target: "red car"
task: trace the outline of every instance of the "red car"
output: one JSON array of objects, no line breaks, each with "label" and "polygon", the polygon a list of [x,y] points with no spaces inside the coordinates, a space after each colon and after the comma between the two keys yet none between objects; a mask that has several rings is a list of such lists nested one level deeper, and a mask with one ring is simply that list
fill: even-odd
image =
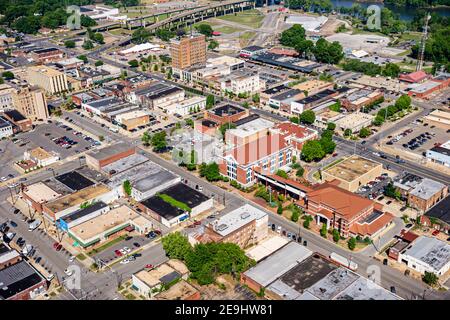
[{"label": "red car", "polygon": [[114,252],[116,256],[121,257],[123,255],[119,250],[115,250]]},{"label": "red car", "polygon": [[196,221],[195,220],[194,225],[199,226],[197,225],[201,225],[201,221]]},{"label": "red car", "polygon": [[441,232],[439,230],[436,230],[432,232],[433,237],[434,236],[436,236]]},{"label": "red car", "polygon": [[146,264],[145,267],[147,269],[153,269],[154,266],[151,264]]},{"label": "red car", "polygon": [[154,234],[155,233],[159,235],[161,235],[161,231],[159,230],[154,230]]},{"label": "red car", "polygon": [[57,250],[55,251],[60,251],[62,249],[62,245],[61,244],[57,244],[59,245],[55,248]]},{"label": "red car", "polygon": [[56,242],[53,244],[53,248],[56,249],[60,244],[57,242]]}]

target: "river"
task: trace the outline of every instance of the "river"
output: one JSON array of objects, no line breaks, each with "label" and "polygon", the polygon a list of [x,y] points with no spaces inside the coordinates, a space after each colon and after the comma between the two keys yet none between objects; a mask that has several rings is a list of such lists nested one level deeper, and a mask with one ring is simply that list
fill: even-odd
[{"label": "river", "polygon": [[[367,7],[373,4],[378,5],[381,7],[385,6],[395,13],[399,14],[402,20],[409,21],[413,19],[415,12],[419,9],[410,7],[400,7],[389,5],[385,5],[379,2],[358,2],[350,0],[331,0],[332,4],[336,7],[344,7],[349,8],[355,3],[357,3],[363,7]],[[450,16],[450,7],[438,7],[436,8],[432,8],[431,11],[443,16]]]}]

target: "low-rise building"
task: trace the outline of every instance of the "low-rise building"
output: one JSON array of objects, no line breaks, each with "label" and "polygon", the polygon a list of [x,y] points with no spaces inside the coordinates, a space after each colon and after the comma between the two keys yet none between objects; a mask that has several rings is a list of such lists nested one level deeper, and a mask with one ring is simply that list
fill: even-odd
[{"label": "low-rise building", "polygon": [[324,90],[329,89],[329,90],[333,89],[334,85],[332,82],[325,81],[314,79],[313,80],[309,80],[292,86],[292,88],[300,90],[304,92],[307,92],[308,96],[313,95]]},{"label": "low-rise building", "polygon": [[31,51],[31,58],[35,61],[39,63],[45,63],[54,62],[60,60],[64,57],[64,52],[57,48],[53,48],[52,47],[48,48],[38,49]]},{"label": "low-rise building", "polygon": [[304,98],[305,96],[304,92],[298,89],[287,89],[289,90],[284,90],[280,93],[272,95],[268,101],[268,105],[273,108],[283,110],[281,111],[291,112],[291,103],[297,100]]},{"label": "low-rise building", "polygon": [[86,164],[90,167],[96,170],[101,171],[103,167],[127,157],[133,155],[136,151],[135,147],[123,142],[119,142],[110,146],[97,150],[92,151],[86,154]]},{"label": "low-rise building", "polygon": [[339,182],[336,180],[332,182],[326,182],[316,187],[311,191],[307,193],[307,200],[304,207],[307,213],[315,217],[317,224],[325,223],[327,228],[337,229],[343,237],[356,236],[373,238],[381,234],[384,230],[390,226],[393,220],[393,215],[383,211],[383,206],[373,201],[345,190],[337,186]]},{"label": "low-rise building", "polygon": [[338,95],[340,91],[330,89],[326,89],[317,93],[300,99],[301,100],[292,101],[290,107],[290,112],[294,114],[300,114],[307,109],[311,109],[320,104]]},{"label": "low-rise building", "polygon": [[73,226],[68,229],[68,235],[73,239],[78,242],[78,244],[84,248],[104,242],[106,240],[116,236],[118,232],[133,224],[133,220],[142,217],[136,212],[127,206],[123,205],[119,207],[105,212],[77,225]]},{"label": "low-rise building", "polygon": [[10,109],[14,107],[13,98],[13,94],[15,93],[15,89],[8,84],[4,83],[0,85],[0,112]]},{"label": "low-rise building", "polygon": [[145,166],[148,168],[145,173],[141,173],[139,178],[134,180],[131,184],[132,186],[131,197],[137,201],[141,201],[150,197],[154,195],[158,192],[171,186],[181,181],[180,177],[161,167],[153,163],[153,167]]},{"label": "low-rise building", "polygon": [[32,120],[23,116],[20,112],[14,109],[12,110],[8,110],[3,113],[3,117],[7,120],[12,124],[13,133],[24,132],[28,131],[32,129]]},{"label": "low-rise building", "polygon": [[200,192],[189,187],[182,183],[178,183],[168,188],[160,191],[155,195],[138,203],[138,207],[144,212],[156,220],[169,228],[191,217],[193,217],[213,207],[213,198],[209,198]]},{"label": "low-rise building", "polygon": [[353,112],[355,113],[350,113],[340,118],[335,121],[336,129],[340,130],[343,134],[348,128],[353,133],[359,132],[362,128],[367,127],[371,125],[374,118],[374,115],[368,114],[361,112]]},{"label": "low-rise building", "polygon": [[258,46],[249,46],[241,49],[239,53],[239,56],[243,58],[249,58],[254,55],[257,54],[264,52],[266,49],[262,47]]},{"label": "low-rise building", "polygon": [[205,109],[206,105],[206,97],[202,96],[194,96],[192,97],[173,104],[166,106],[162,109],[169,114],[177,114],[183,116],[189,115],[191,113],[198,112]]},{"label": "low-rise building", "polygon": [[377,102],[381,102],[384,97],[383,93],[379,89],[374,90],[368,89],[358,89],[354,90],[349,90],[340,100],[343,107],[348,111],[358,111],[372,104]]},{"label": "low-rise building", "polygon": [[56,154],[51,152],[47,152],[47,151],[40,147],[38,147],[33,149],[25,151],[24,154],[24,160],[30,160],[37,164],[39,166],[43,167],[48,166],[58,161],[59,161],[59,155]]},{"label": "low-rise building", "polygon": [[205,119],[212,121],[220,125],[227,123],[231,123],[248,116],[248,110],[240,106],[232,104],[223,104],[211,109],[205,111]]},{"label": "low-rise building", "polygon": [[26,186],[22,189],[21,193],[25,202],[34,209],[35,212],[41,213],[43,208],[42,209],[42,205],[48,202],[58,199],[62,195],[55,191],[42,182],[39,182]]},{"label": "low-rise building", "polygon": [[446,167],[450,167],[450,140],[448,140],[448,141],[440,145],[435,146],[432,148],[426,151],[426,157],[429,161],[442,165]]},{"label": "low-rise building", "polygon": [[436,181],[409,173],[407,173],[402,176],[394,180],[394,185],[403,197],[407,199],[407,203],[412,207],[420,210],[423,212],[429,211],[428,210],[446,197],[448,193],[448,186]]},{"label": "low-rise building", "polygon": [[64,216],[60,217],[57,221],[57,225],[62,231],[68,232],[71,228],[96,217],[109,211],[110,211],[110,207],[102,201],[94,203],[86,208],[82,208],[74,212]]},{"label": "low-rise building", "polygon": [[159,83],[145,87],[139,88],[130,92],[128,96],[128,100],[132,103],[138,103],[142,105],[151,109],[158,108],[162,109],[165,107],[175,103],[180,102],[185,98],[185,93],[183,89],[174,86],[161,83]]},{"label": "low-rise building", "polygon": [[429,75],[422,70],[418,70],[420,71],[417,71],[409,73],[404,73],[399,75],[399,80],[402,81],[410,83],[419,83],[429,78]]},{"label": "low-rise building", "polygon": [[303,145],[306,141],[313,140],[318,138],[318,133],[316,130],[310,129],[300,125],[292,123],[291,121],[286,121],[276,124],[271,130],[271,131],[284,137],[287,144],[293,147],[293,154],[299,158],[300,156]]},{"label": "low-rise building", "polygon": [[47,289],[47,282],[45,278],[26,261],[23,260],[0,270],[0,284],[1,288],[0,293],[0,300],[30,300],[44,294]]},{"label": "low-rise building", "polygon": [[15,250],[13,250],[3,243],[0,243],[0,270],[4,269],[21,261],[22,259],[21,255]]},{"label": "low-rise building", "polygon": [[268,222],[268,213],[248,204],[243,205],[245,206],[240,207],[207,224],[204,228],[204,233],[200,235],[196,235],[192,242],[200,242],[204,243],[209,242],[224,242],[236,244],[243,249],[249,246],[255,245],[266,238],[268,234],[268,230],[267,226]]},{"label": "low-rise building", "polygon": [[187,280],[189,271],[182,261],[172,259],[152,269],[144,269],[132,275],[132,286],[142,296],[150,298],[164,291],[166,285],[170,285],[179,280]]},{"label": "low-rise building", "polygon": [[359,187],[366,184],[370,181],[372,181],[382,173],[382,164],[372,160],[357,155],[353,155],[323,170],[322,171],[322,179],[326,181],[332,181],[337,179],[340,182],[339,187],[352,192],[357,191]]},{"label": "low-rise building", "polygon": [[271,97],[279,94],[289,90],[291,89],[290,87],[284,84],[279,84],[266,89],[260,93],[260,105],[268,105],[271,98]]},{"label": "low-rise building", "polygon": [[439,77],[437,77],[422,83],[416,83],[412,84],[405,90],[409,96],[420,98],[427,98],[431,94],[438,91],[444,90],[445,88],[449,87],[450,83],[450,77],[442,75]]},{"label": "low-rise building", "polygon": [[146,126],[150,121],[150,116],[149,112],[142,110],[134,110],[134,111],[122,113],[115,116],[115,122],[122,126],[124,129],[130,131],[137,128],[141,126]]},{"label": "low-rise building", "polygon": [[434,237],[421,236],[412,243],[412,245],[403,250],[399,256],[398,261],[404,263],[410,268],[422,274],[429,272],[441,276],[445,274],[450,268],[450,245]]},{"label": "low-rise building", "polygon": [[438,109],[434,110],[426,116],[424,118],[427,122],[431,124],[441,128],[445,130],[449,130],[450,128],[450,111]]},{"label": "low-rise building", "polygon": [[236,71],[229,75],[220,79],[220,87],[222,93],[226,93],[230,92],[236,95],[243,94],[247,94],[249,95],[259,91],[261,87],[261,84],[258,72],[252,71],[248,71],[240,70]]},{"label": "low-rise building", "polygon": [[156,300],[200,300],[201,296],[200,291],[184,280],[179,280],[176,284],[172,285],[169,289],[161,292],[155,295],[154,298]]}]

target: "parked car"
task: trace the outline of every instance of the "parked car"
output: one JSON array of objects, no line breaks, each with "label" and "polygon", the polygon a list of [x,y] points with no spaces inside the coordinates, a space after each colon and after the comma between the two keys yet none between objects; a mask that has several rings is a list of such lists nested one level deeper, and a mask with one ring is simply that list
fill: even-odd
[{"label": "parked car", "polygon": [[128,264],[130,262],[129,258],[127,258],[121,261],[120,260],[120,264]]},{"label": "parked car", "polygon": [[115,250],[114,252],[117,257],[121,257],[123,255],[122,252],[118,251],[120,250]]},{"label": "parked car", "polygon": [[152,239],[157,237],[157,234],[155,232],[151,231],[145,236],[148,238]]},{"label": "parked car", "polygon": [[155,267],[151,264],[146,264],[145,267],[145,269],[152,269]]},{"label": "parked car", "polygon": [[63,272],[68,276],[71,276],[74,272],[75,271],[67,269]]},{"label": "parked car", "polygon": [[388,265],[388,260],[386,257],[383,261],[383,265]]},{"label": "parked car", "polygon": [[134,242],[133,245],[138,248],[141,246],[138,242]]},{"label": "parked car", "polygon": [[390,290],[393,294],[396,294],[396,290],[394,286],[392,286],[391,285]]},{"label": "parked car", "polygon": [[433,236],[437,236],[440,232],[439,230],[434,230],[432,233]]},{"label": "parked car", "polygon": [[10,223],[11,226],[15,228],[16,226],[17,228],[17,223],[11,220]]},{"label": "parked car", "polygon": [[56,251],[60,251],[62,248],[62,244],[60,244],[56,247]]}]

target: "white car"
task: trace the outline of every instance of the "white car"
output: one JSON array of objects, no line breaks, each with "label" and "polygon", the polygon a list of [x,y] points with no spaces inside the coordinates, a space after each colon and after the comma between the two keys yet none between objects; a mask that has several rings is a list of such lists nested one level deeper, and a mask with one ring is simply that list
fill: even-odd
[{"label": "white car", "polygon": [[68,276],[71,276],[74,272],[75,271],[67,269],[63,272]]},{"label": "white car", "polygon": [[121,261],[120,260],[120,264],[127,264],[131,261],[129,259],[125,259]]},{"label": "white car", "polygon": [[124,247],[123,250],[127,253],[131,252],[131,249],[128,247]]},{"label": "white car", "polygon": [[0,178],[0,180],[4,182],[5,180],[6,182],[7,178],[3,176],[3,177]]},{"label": "white car", "polygon": [[52,274],[49,274],[46,278],[47,281],[50,281],[55,277],[54,274],[50,273]]},{"label": "white car", "polygon": [[281,226],[278,226],[277,231],[277,233],[281,233]]},{"label": "white car", "polygon": [[69,262],[73,262],[75,260],[75,256],[71,256],[69,259]]},{"label": "white car", "polygon": [[127,253],[127,251],[123,249],[118,250],[124,255],[128,254]]}]

